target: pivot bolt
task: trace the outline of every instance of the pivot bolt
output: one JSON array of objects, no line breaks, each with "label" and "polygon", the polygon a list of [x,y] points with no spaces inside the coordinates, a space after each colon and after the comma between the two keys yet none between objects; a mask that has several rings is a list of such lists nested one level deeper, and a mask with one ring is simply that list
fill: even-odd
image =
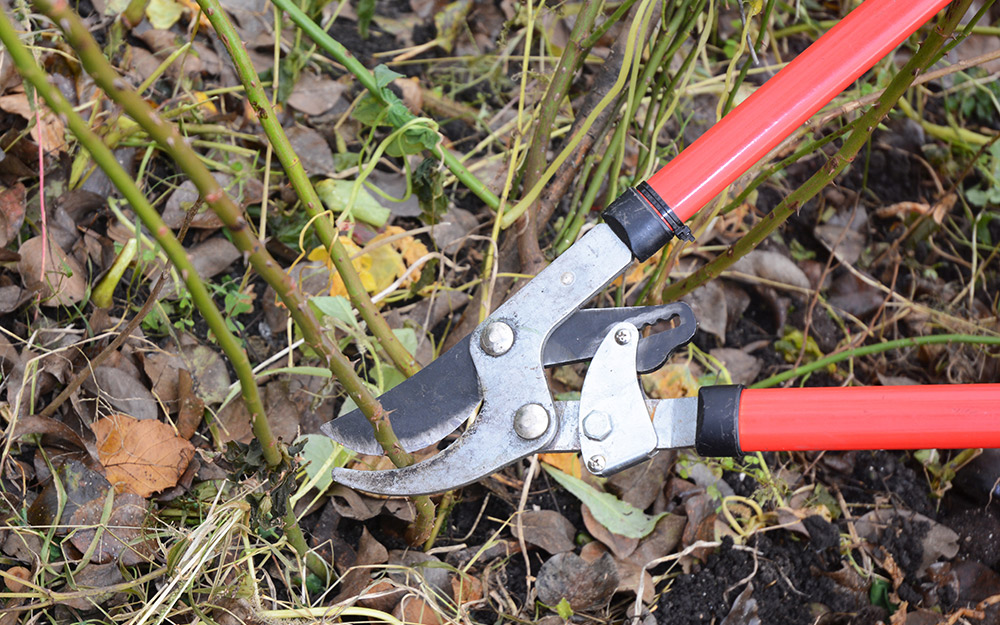
[{"label": "pivot bolt", "polygon": [[602,441],[608,437],[612,431],[612,425],[610,416],[606,413],[599,411],[593,411],[587,415],[583,423],[584,434],[590,439],[596,441]]},{"label": "pivot bolt", "polygon": [[631,341],[630,333],[625,329],[623,328],[618,330],[615,334],[615,338],[616,342],[620,345],[626,345]]},{"label": "pivot bolt", "polygon": [[514,344],[514,333],[511,327],[506,323],[502,321],[495,321],[488,324],[481,333],[480,341],[481,347],[485,353],[491,356],[500,356],[508,352]]},{"label": "pivot bolt", "polygon": [[547,410],[539,404],[535,403],[530,403],[521,407],[515,412],[514,419],[514,429],[518,436],[526,440],[533,440],[538,438],[546,432],[549,426],[549,422],[550,418]]},{"label": "pivot bolt", "polygon": [[603,471],[606,466],[606,461],[603,455],[595,455],[587,460],[587,467],[590,472],[597,474]]}]

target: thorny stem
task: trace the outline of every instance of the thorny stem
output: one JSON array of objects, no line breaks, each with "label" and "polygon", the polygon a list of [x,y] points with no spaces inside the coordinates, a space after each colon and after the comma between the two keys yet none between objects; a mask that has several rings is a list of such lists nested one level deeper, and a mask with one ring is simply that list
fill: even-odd
[{"label": "thorny stem", "polygon": [[359,276],[330,219],[323,218],[323,205],[280,123],[253,67],[248,53],[232,23],[217,0],[197,0],[229,53],[248,99],[284,170],[317,228],[318,235],[344,282],[352,303],[359,311],[371,331],[396,367],[408,378],[421,369],[415,359],[399,341],[373,303]]},{"label": "thorny stem", "polygon": [[[22,76],[31,83],[53,111],[63,119],[74,135],[125,198],[151,232],[170,260],[179,270],[193,301],[231,363],[240,382],[242,395],[250,413],[254,435],[261,444],[265,460],[270,468],[279,467],[283,460],[282,452],[270,428],[250,361],[240,342],[228,329],[223,316],[216,306],[211,295],[195,269],[186,251],[106,145],[90,128],[47,75],[35,62],[31,54],[21,42],[13,25],[4,12],[0,10],[0,37]],[[302,535],[293,517],[291,526],[286,519],[285,528],[290,543],[305,560],[310,571],[324,579],[329,575],[328,567],[316,554],[310,552]]]},{"label": "thorny stem", "polygon": [[[66,0],[39,0],[35,5],[61,28],[68,41],[80,57],[82,65],[108,97],[121,106],[174,161],[195,185],[202,197],[227,228],[234,244],[246,254],[252,267],[275,291],[300,329],[306,342],[326,360],[326,364],[348,394],[373,424],[376,438],[394,464],[399,467],[413,464],[413,457],[402,448],[391,429],[388,416],[333,340],[324,332],[308,303],[291,278],[270,255],[259,240],[253,236],[241,210],[215,179],[174,125],[163,120],[140,95],[128,87],[103,55],[100,48],[79,17],[70,8]],[[416,528],[428,533],[434,521],[434,505],[428,497],[421,497],[414,500],[417,510]],[[277,448],[277,442],[272,440],[271,444]]]},{"label": "thorny stem", "polygon": [[[551,76],[550,82],[540,103],[532,140],[525,157],[523,168],[522,188],[526,190],[532,189],[541,177],[547,164],[546,158],[551,138],[552,126],[561,103],[570,88],[578,66],[589,50],[582,43],[592,29],[602,4],[602,0],[587,0],[578,15],[560,59]],[[538,203],[534,202],[522,216],[523,226],[518,228],[518,246],[522,272],[532,274],[540,270],[544,264],[538,238]]]},{"label": "thorny stem", "polygon": [[[273,0],[274,4],[287,14],[294,23],[308,36],[358,79],[371,94],[383,104],[386,104],[382,90],[378,85],[373,74],[341,44],[333,38],[303,12],[290,0]],[[445,164],[455,177],[494,211],[500,207],[500,200],[492,191],[460,162],[451,152],[439,145],[430,151]],[[409,119],[402,119],[401,125],[409,121]]]},{"label": "thorny stem", "polygon": [[830,158],[824,166],[785,199],[724,253],[703,266],[686,278],[670,285],[662,291],[662,301],[673,301],[719,275],[739,259],[754,249],[811,198],[815,196],[845,168],[867,142],[879,123],[891,110],[920,73],[932,63],[936,54],[954,31],[972,0],[963,0],[951,5],[939,23],[928,35],[918,50],[896,75],[878,100],[877,104],[854,122],[854,129],[834,156]]}]

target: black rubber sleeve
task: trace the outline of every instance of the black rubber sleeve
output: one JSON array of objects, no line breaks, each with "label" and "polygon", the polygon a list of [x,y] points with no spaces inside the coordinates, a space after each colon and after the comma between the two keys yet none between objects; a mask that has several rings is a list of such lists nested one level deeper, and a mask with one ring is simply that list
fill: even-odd
[{"label": "black rubber sleeve", "polygon": [[669,207],[651,187],[645,183],[641,183],[638,188],[629,188],[606,208],[602,215],[605,221],[615,233],[629,248],[638,260],[645,261],[663,247],[675,236],[685,240],[694,241],[690,231],[677,217]]},{"label": "black rubber sleeve", "polygon": [[741,394],[745,387],[741,385],[706,386],[699,390],[696,439],[696,452],[703,457],[726,457],[743,455],[739,443],[739,407]]}]

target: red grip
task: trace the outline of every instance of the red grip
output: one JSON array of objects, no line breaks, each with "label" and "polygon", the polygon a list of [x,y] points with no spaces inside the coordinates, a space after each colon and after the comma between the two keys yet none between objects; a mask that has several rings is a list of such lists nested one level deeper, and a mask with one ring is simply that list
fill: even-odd
[{"label": "red grip", "polygon": [[758,451],[959,448],[1000,448],[1000,384],[874,387],[753,389],[742,391],[739,407],[739,447],[745,451]]},{"label": "red grip", "polygon": [[647,181],[683,222],[710,201],[729,184],[765,155],[800,125],[946,5],[950,0],[867,0],[812,45]]}]

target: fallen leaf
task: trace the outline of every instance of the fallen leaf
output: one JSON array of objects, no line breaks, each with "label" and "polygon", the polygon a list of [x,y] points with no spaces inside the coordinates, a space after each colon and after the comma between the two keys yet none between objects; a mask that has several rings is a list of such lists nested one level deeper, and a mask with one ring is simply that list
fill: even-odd
[{"label": "fallen leaf", "polygon": [[303,167],[310,176],[319,175],[334,175],[337,170],[331,149],[325,138],[317,130],[296,124],[286,129],[286,134],[294,152],[299,159]]},{"label": "fallen leaf", "polygon": [[[358,596],[369,583],[374,565],[383,564],[388,561],[388,552],[384,546],[370,534],[367,528],[362,526],[362,534],[359,540],[357,552],[353,562],[340,579],[339,583],[342,589],[334,602],[335,603]],[[390,605],[381,604],[380,608],[387,612],[395,606],[395,601]],[[338,561],[343,557],[338,551],[337,557]],[[402,591],[396,598],[401,597]]]},{"label": "fallen leaf", "polygon": [[194,448],[191,443],[176,435],[170,425],[154,420],[138,420],[123,414],[115,414],[96,421],[92,427],[97,438],[99,459],[107,471],[108,481],[113,484],[118,492],[132,492],[142,497],[148,497],[157,492],[176,485],[194,455]]},{"label": "fallen leaf", "polygon": [[761,369],[761,360],[740,349],[730,348],[717,348],[710,351],[710,355],[718,360],[726,369],[733,384],[741,384],[749,386],[755,381]]},{"label": "fallen leaf", "polygon": [[343,213],[349,209],[351,218],[367,223],[377,228],[384,226],[391,215],[391,211],[385,207],[362,185],[353,180],[327,179],[319,182],[315,186],[317,193],[325,206],[332,211],[338,214]]},{"label": "fallen leaf", "polygon": [[541,466],[562,486],[583,502],[589,509],[596,521],[607,528],[614,528],[614,533],[627,538],[642,538],[653,531],[658,520],[667,513],[650,516],[608,493],[599,491],[585,482],[568,475],[548,465]]},{"label": "fallen leaf", "polygon": [[555,555],[543,564],[539,571],[536,586],[539,600],[545,605],[556,606],[562,599],[566,599],[574,611],[579,612],[599,606],[608,601],[618,586],[620,579],[614,560],[611,555],[606,553],[594,561],[589,563],[575,553],[567,552]]},{"label": "fallen leaf", "polygon": [[581,507],[582,517],[587,531],[598,541],[607,547],[618,560],[625,559],[634,552],[639,542],[639,538],[628,537],[615,533],[603,524],[597,521],[589,507],[584,503]]},{"label": "fallen leaf", "polygon": [[25,286],[28,290],[39,294],[42,306],[70,306],[83,300],[86,294],[87,284],[86,276],[80,264],[70,256],[50,237],[44,253],[44,276],[42,271],[43,241],[41,235],[27,240],[20,247],[18,251],[21,257],[18,263],[18,270]]},{"label": "fallen leaf", "polygon": [[[56,532],[63,534],[70,530],[66,525],[78,508],[95,499],[104,499],[112,485],[105,477],[76,460],[71,459],[57,466],[56,470],[63,493],[59,492],[54,480],[47,485],[32,503],[27,512],[27,519],[30,524],[36,526],[48,526],[61,524]],[[60,518],[60,503],[62,508]]]},{"label": "fallen leaf", "polygon": [[[172,193],[165,203],[162,215],[164,222],[172,229],[179,229],[184,222],[187,212],[194,206],[200,202],[200,195],[194,183],[187,179]],[[220,228],[224,225],[220,218],[202,201],[190,222],[190,228],[201,229],[215,229]],[[218,183],[225,189],[231,185],[233,179],[229,175],[216,172],[212,175]]]},{"label": "fallen leaf", "polygon": [[442,625],[443,621],[440,614],[441,610],[423,599],[414,595],[407,595],[402,598],[400,602],[393,611],[393,616],[397,619],[405,623],[415,625]]},{"label": "fallen leaf", "polygon": [[0,191],[0,247],[4,247],[17,236],[23,223],[25,214],[25,204],[26,190],[23,184],[17,182],[14,186]]},{"label": "fallen leaf", "polygon": [[94,370],[93,378],[100,396],[102,400],[106,401],[117,410],[124,412],[139,420],[156,419],[159,411],[155,398],[145,385],[128,372],[119,367],[100,366]]},{"label": "fallen leaf", "polygon": [[520,521],[515,520],[511,525],[511,532],[518,538],[519,530],[523,530],[522,534],[526,543],[536,546],[551,554],[572,551],[576,546],[573,539],[576,531],[572,524],[559,512],[552,510],[526,510],[520,514]]},{"label": "fallen leaf", "polygon": [[185,7],[173,0],[150,0],[145,12],[150,24],[156,29],[165,30],[169,30],[181,17],[184,13]]},{"label": "fallen leaf", "polygon": [[72,542],[81,552],[86,553],[96,541],[91,557],[91,562],[106,563],[117,559],[127,566],[150,562],[152,558],[152,543],[145,535],[144,526],[148,512],[148,502],[138,495],[126,492],[115,495],[107,522],[103,525],[101,522],[106,504],[106,498],[97,498],[79,507],[73,515],[70,521],[76,528],[71,537]]},{"label": "fallen leaf", "polygon": [[753,250],[733,264],[731,270],[782,284],[808,289],[810,285],[808,278],[794,260],[776,251],[764,250]]},{"label": "fallen leaf", "polygon": [[228,393],[231,381],[226,363],[216,351],[209,347],[202,345],[183,345],[179,350],[195,383],[195,389],[198,396],[207,404],[218,404],[225,400]]},{"label": "fallen leaf", "polygon": [[689,304],[698,322],[699,329],[714,335],[724,344],[728,318],[726,293],[718,281],[711,281],[703,286],[696,289],[682,298],[685,303]]},{"label": "fallen leaf", "polygon": [[307,115],[320,115],[331,109],[337,103],[347,86],[325,75],[317,75],[308,71],[304,71],[296,82],[292,92],[287,101],[288,105]]},{"label": "fallen leaf", "polygon": [[193,381],[189,372],[185,368],[179,371],[178,391],[180,406],[178,411],[177,422],[178,434],[183,438],[189,440],[194,436],[203,419],[205,403],[193,393]]},{"label": "fallen leaf", "polygon": [[49,108],[39,101],[42,113],[40,123],[35,123],[38,115],[24,92],[0,96],[0,110],[20,116],[29,121],[30,125],[30,135],[35,142],[41,144],[47,153],[64,152],[68,146],[65,137],[65,124]]},{"label": "fallen leaf", "polygon": [[670,468],[676,455],[674,450],[659,452],[651,459],[617,473],[609,478],[606,483],[606,488],[621,499],[640,510],[645,510],[656,500],[663,488]]},{"label": "fallen leaf", "polygon": [[578,453],[544,453],[539,455],[539,460],[552,466],[567,474],[579,479],[582,477],[582,467]]},{"label": "fallen leaf", "polygon": [[[386,244],[379,243],[383,240],[406,232],[401,228],[396,226],[390,226],[381,234],[376,237],[363,249],[346,236],[339,238],[348,252],[366,290],[372,293],[382,292],[407,272],[407,267],[426,255],[428,251],[424,245],[412,237],[408,236],[399,237]],[[309,261],[321,261],[327,263],[331,296],[348,296],[347,291],[325,248],[317,246],[308,256]],[[420,269],[415,269],[399,285],[405,287],[420,279]]]},{"label": "fallen leaf", "polygon": [[752,582],[748,582],[746,587],[740,594],[734,602],[728,614],[720,625],[760,625],[762,622],[758,614],[758,603],[753,597],[753,586]]}]

